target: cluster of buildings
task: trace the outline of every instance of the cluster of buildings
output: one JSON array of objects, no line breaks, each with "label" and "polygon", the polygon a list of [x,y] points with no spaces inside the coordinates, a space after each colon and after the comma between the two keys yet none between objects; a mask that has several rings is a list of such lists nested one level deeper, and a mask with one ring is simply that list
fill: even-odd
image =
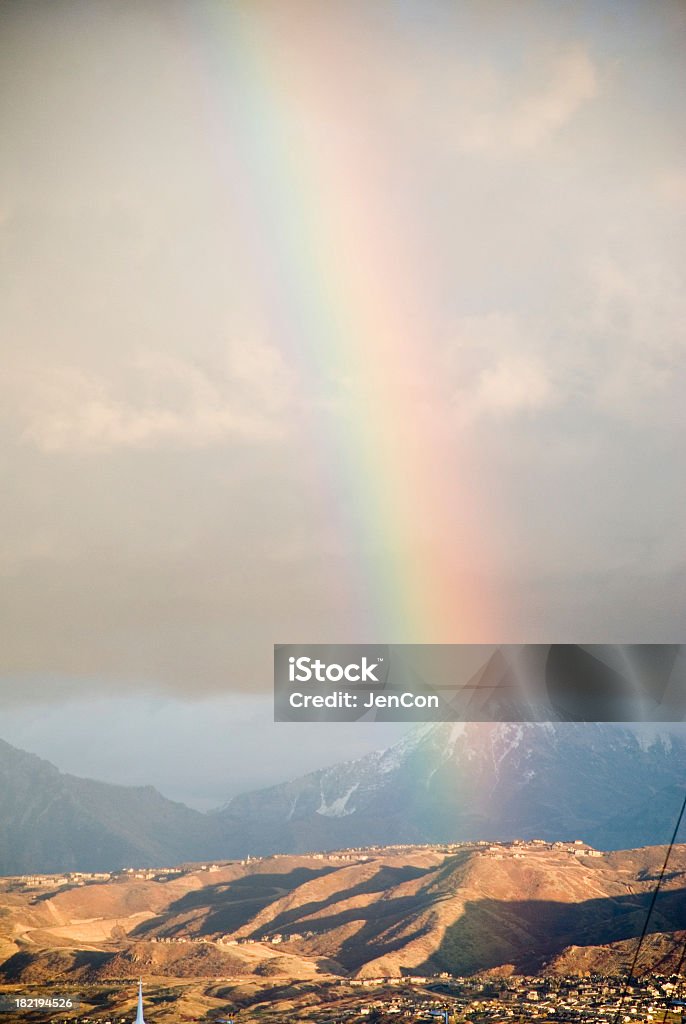
[{"label": "cluster of buildings", "polygon": [[298,854],[272,854],[265,856],[255,856],[249,855],[240,861],[241,866],[256,864],[267,861],[276,861],[291,858],[295,856],[301,856],[311,860],[334,862],[365,862],[371,859],[369,852],[364,852],[370,850],[375,851],[409,849],[405,847],[374,847],[372,848],[352,848],[336,851],[317,851]]},{"label": "cluster of buildings", "polygon": [[[103,872],[82,872],[76,871],[59,874],[38,873],[4,877],[2,881],[3,887],[24,889],[45,888],[55,889],[64,886],[81,886],[89,884],[131,879],[144,880],[165,881],[188,872],[189,868],[185,867],[134,868],[129,867],[118,870]],[[220,870],[218,865],[196,867],[195,870]]]},{"label": "cluster of buildings", "polygon": [[259,943],[275,945],[309,939],[322,933],[313,930],[309,930],[304,932],[292,932],[285,934],[279,932],[254,938],[246,937],[235,938],[230,933],[218,940],[219,945],[227,946],[250,945],[254,945]]},{"label": "cluster of buildings", "polygon": [[[317,1002],[311,1003],[312,988],[308,986],[308,1002],[299,1007],[296,997],[291,1018],[314,1024],[368,1024],[391,1020],[421,1024],[525,1024],[611,1024],[617,1018],[624,1024],[661,1024],[665,1020],[677,1024],[684,1020],[684,1002],[679,996],[684,978],[675,976],[647,975],[627,987],[624,979],[598,975],[492,978],[457,978],[444,973],[436,976],[407,976],[400,978],[337,979],[322,983]],[[139,982],[136,1018],[115,1016],[87,1016],[70,1019],[69,1024],[145,1024],[142,987]],[[240,1024],[254,1021],[250,1007],[240,1011],[205,1019]],[[269,1013],[262,1001],[260,1018],[273,1023],[284,1019]]]},{"label": "cluster of buildings", "polygon": [[[490,840],[469,840],[447,843],[400,844],[378,846],[352,847],[334,851],[316,851],[300,854],[312,860],[339,862],[365,862],[377,856],[399,855],[420,851],[443,853],[449,855],[465,850],[525,852],[548,851],[567,853],[577,856],[588,856],[601,857],[605,855],[580,839],[565,841],[551,841],[538,838],[500,841]],[[273,854],[265,857],[248,856],[239,862],[242,866],[292,857],[297,854]]]},{"label": "cluster of buildings", "polygon": [[448,983],[446,990],[455,996],[451,1000],[461,1019],[479,1024],[497,1024],[504,1021],[529,1021],[582,1022],[586,1024],[611,1024],[617,1016],[623,1021],[661,1022],[666,1013],[674,1009],[674,997],[679,981],[676,977],[655,976],[651,974],[636,980],[627,988],[625,978],[610,978],[598,975],[591,976],[512,977],[505,982],[486,982],[475,979],[456,979]]},{"label": "cluster of buildings", "polygon": [[[353,847],[334,851],[316,851],[300,855],[310,859],[328,862],[359,863],[371,860],[376,856],[406,853],[413,851],[424,850],[450,855],[465,849],[479,850],[496,859],[508,857],[523,858],[526,853],[545,850],[563,853],[571,856],[600,858],[605,855],[579,839],[569,842],[552,842],[541,839],[522,840],[516,839],[511,841],[497,842],[485,840],[430,844],[397,844],[390,846]],[[29,874],[3,879],[7,884],[27,888],[54,888],[66,885],[84,885],[90,883],[133,879],[149,881],[165,881],[192,871],[216,873],[232,861],[218,863],[200,864],[188,864],[176,867],[137,868],[129,867],[109,872],[68,872],[61,875],[39,874]],[[264,857],[247,856],[238,863],[243,866],[292,857],[292,854],[277,854]]]},{"label": "cluster of buildings", "polygon": [[559,842],[547,842],[543,840],[535,839],[530,841],[518,840],[503,843],[473,844],[480,846],[486,846],[486,852],[492,857],[499,859],[510,857],[517,859],[523,859],[529,854],[545,850],[577,857],[603,858],[604,854],[578,838],[571,843]]},{"label": "cluster of buildings", "polygon": [[661,1024],[666,1017],[669,1022],[684,1021],[684,1003],[677,997],[684,978],[650,975],[640,978],[627,988],[624,979],[593,976],[510,977],[503,979],[456,978],[443,974],[437,977],[370,978],[342,980],[337,984],[347,990],[359,988],[365,991],[357,998],[333,999],[314,1009],[308,1019],[318,1024],[338,1024],[342,1022],[393,1017],[399,1021],[433,1021],[437,1024],[506,1024],[526,1021],[555,1024],[611,1024],[618,1015],[623,1024],[637,1022]]},{"label": "cluster of buildings", "polygon": [[9,877],[5,880],[9,883],[14,883],[25,888],[53,888],[65,885],[84,885],[90,882],[103,882],[108,881],[113,877],[111,872],[70,872],[62,875],[33,874]]}]

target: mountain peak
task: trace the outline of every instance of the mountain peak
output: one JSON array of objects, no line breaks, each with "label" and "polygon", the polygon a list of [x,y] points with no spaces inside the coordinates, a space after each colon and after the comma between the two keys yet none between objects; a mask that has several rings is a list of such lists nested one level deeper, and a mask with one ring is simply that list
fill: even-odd
[{"label": "mountain peak", "polygon": [[678,794],[686,776],[686,745],[682,736],[643,732],[607,723],[506,723],[438,723],[413,729],[393,747],[309,774],[280,786],[234,798],[223,814],[233,831],[244,836],[251,852],[296,852],[353,845],[524,838],[568,839],[580,834],[603,849],[665,842],[673,826]]}]

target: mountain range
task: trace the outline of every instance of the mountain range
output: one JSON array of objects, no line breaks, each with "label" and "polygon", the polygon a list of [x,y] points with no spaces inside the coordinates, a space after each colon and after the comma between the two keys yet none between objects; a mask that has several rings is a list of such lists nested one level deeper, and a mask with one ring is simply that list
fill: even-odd
[{"label": "mountain range", "polygon": [[48,762],[0,742],[0,874],[78,870],[111,870],[131,865],[142,866],[374,845],[539,838],[550,840],[582,838],[600,849],[620,849],[664,843],[669,837],[686,787],[686,742],[681,735],[657,732],[649,734],[609,724],[441,723],[417,727],[392,747],[264,789],[237,796],[216,812],[201,813],[167,799],[151,787],[116,786],[64,774]]},{"label": "mountain range", "polygon": [[608,724],[442,723],[413,730],[400,743],[384,751],[318,771],[279,786],[233,798],[220,815],[250,852],[265,853],[276,849],[297,852],[351,845],[434,842],[480,839],[540,838],[551,839],[581,837],[606,850],[662,843],[670,835],[686,785],[686,744],[683,737],[658,732],[651,735]]},{"label": "mountain range", "polygon": [[159,864],[209,856],[221,847],[221,834],[216,820],[164,797],[152,787],[125,787],[81,778],[61,772],[51,763],[0,740],[0,875],[87,870],[101,871],[133,864]]}]

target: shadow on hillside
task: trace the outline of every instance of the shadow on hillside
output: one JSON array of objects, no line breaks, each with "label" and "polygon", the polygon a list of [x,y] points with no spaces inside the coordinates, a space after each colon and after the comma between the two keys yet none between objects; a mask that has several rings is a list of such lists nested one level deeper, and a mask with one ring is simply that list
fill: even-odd
[{"label": "shadow on hillside", "polygon": [[[308,926],[317,933],[324,933],[354,922],[362,922],[361,926],[335,950],[335,958],[346,970],[354,971],[370,960],[396,951],[426,933],[426,926],[412,923],[412,916],[439,906],[444,901],[454,896],[456,871],[470,862],[472,851],[462,851],[437,866],[413,870],[414,878],[432,876],[428,886],[411,895],[380,899],[365,907],[353,908],[316,919]],[[388,885],[377,886],[381,880],[375,876],[360,892],[388,891],[403,881],[412,880],[412,876],[398,877],[405,869],[389,869]],[[355,890],[339,894],[332,901],[335,910],[335,903],[354,895]],[[309,925],[304,924],[300,931]]]},{"label": "shadow on hillside", "polygon": [[[303,919],[343,900],[348,900],[360,895],[371,895],[388,891],[405,882],[419,879],[436,868],[398,867],[383,865],[371,877],[348,889],[335,891],[327,898],[298,906],[275,917],[267,929],[257,929],[251,936],[256,937],[260,934],[271,934],[275,932],[288,932],[290,925],[297,923],[299,927],[294,930],[301,931],[304,926],[302,923]],[[319,930],[319,922],[313,922],[312,927]]]},{"label": "shadow on hillside", "polygon": [[[258,912],[278,898],[311,880],[336,870],[327,866],[320,869],[298,868],[286,874],[257,874],[244,876],[228,883],[216,883],[188,893],[174,902],[162,913],[136,927],[130,934],[135,938],[145,938],[154,934],[164,937],[176,935],[200,916],[199,927],[190,928],[193,934],[201,935],[233,931],[250,921]],[[204,911],[205,915],[194,913]]]},{"label": "shadow on hillside", "polygon": [[77,974],[85,968],[89,970],[103,966],[113,958],[111,953],[92,950],[84,951],[55,950],[48,952],[33,953],[26,951],[17,952],[0,964],[0,980],[6,983],[14,983],[24,980],[24,972],[29,972],[37,976],[27,978],[32,981],[53,981],[59,977],[69,978],[73,971]]},{"label": "shadow on hillside", "polygon": [[[336,929],[355,922],[362,923],[357,930],[328,953],[347,970],[355,970],[370,959],[395,951],[424,933],[424,926],[412,926],[412,916],[435,906],[442,901],[450,897],[446,894],[433,894],[423,890],[416,894],[375,900],[367,905],[351,908],[301,923],[298,931],[312,930],[316,936],[325,936]],[[338,894],[338,902],[346,899],[348,894]],[[332,901],[332,911],[336,906],[336,901]]]},{"label": "shadow on hillside", "polygon": [[23,970],[30,966],[36,956],[24,951],[20,951],[12,955],[0,965],[0,980],[11,983],[20,979]]},{"label": "shadow on hillside", "polygon": [[[504,901],[485,899],[468,902],[460,919],[448,928],[438,949],[429,961],[413,970],[424,971],[447,970],[457,974],[467,974],[511,963],[519,974],[535,973],[569,946],[595,946],[639,939],[653,894],[649,892],[594,899],[578,903],[528,900],[522,901]],[[648,935],[682,930],[686,924],[686,888],[660,893],[648,929]]]},{"label": "shadow on hillside", "polygon": [[686,872],[682,870],[675,870],[670,872],[666,872],[661,877],[660,870],[654,869],[644,868],[637,873],[637,879],[642,882],[651,881],[656,881],[661,880],[661,885],[679,878],[686,878]]},{"label": "shadow on hillside", "polygon": [[[425,867],[381,865],[370,877],[349,888],[332,892],[330,896],[283,911],[268,926],[256,928],[249,934],[253,939],[268,934],[312,931],[319,937],[353,922],[362,922],[355,934],[343,940],[331,955],[348,970],[356,969],[370,958],[393,952],[423,933],[423,926],[413,926],[411,916],[438,904],[454,895],[454,871],[470,860],[468,850],[446,859],[443,864]],[[132,933],[133,938],[165,937],[187,932],[206,935],[230,932],[250,923],[255,916],[277,898],[313,879],[337,872],[340,868],[327,866],[318,870],[299,868],[286,875],[251,875],[189,893],[174,903],[162,914],[139,925]],[[430,876],[430,884],[415,894],[390,895],[396,886]],[[378,896],[366,906],[337,909],[342,902],[364,895]],[[201,921],[193,920],[195,910],[207,912]],[[327,910],[331,912],[312,919],[313,915]]]}]

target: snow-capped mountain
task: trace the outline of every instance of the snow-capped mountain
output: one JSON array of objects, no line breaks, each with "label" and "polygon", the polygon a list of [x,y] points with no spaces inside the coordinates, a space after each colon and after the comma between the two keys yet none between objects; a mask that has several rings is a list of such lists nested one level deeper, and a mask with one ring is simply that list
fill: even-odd
[{"label": "snow-capped mountain", "polygon": [[128,864],[145,865],[195,859],[243,857],[248,854],[304,852],[360,845],[524,838],[583,839],[600,848],[615,849],[664,843],[670,837],[686,784],[686,735],[642,732],[605,724],[424,724],[389,749],[308,774],[296,780],[236,797],[221,811],[205,815],[165,799],[153,789],[113,786],[64,774],[45,761],[0,742],[0,873],[110,869]]},{"label": "snow-capped mountain", "polygon": [[234,853],[292,852],[356,845],[513,838],[584,839],[603,849],[664,843],[670,836],[686,784],[686,742],[684,734],[648,733],[608,724],[471,723],[421,726],[389,749],[318,771],[287,783],[234,798],[220,813],[227,829],[227,844]]}]

